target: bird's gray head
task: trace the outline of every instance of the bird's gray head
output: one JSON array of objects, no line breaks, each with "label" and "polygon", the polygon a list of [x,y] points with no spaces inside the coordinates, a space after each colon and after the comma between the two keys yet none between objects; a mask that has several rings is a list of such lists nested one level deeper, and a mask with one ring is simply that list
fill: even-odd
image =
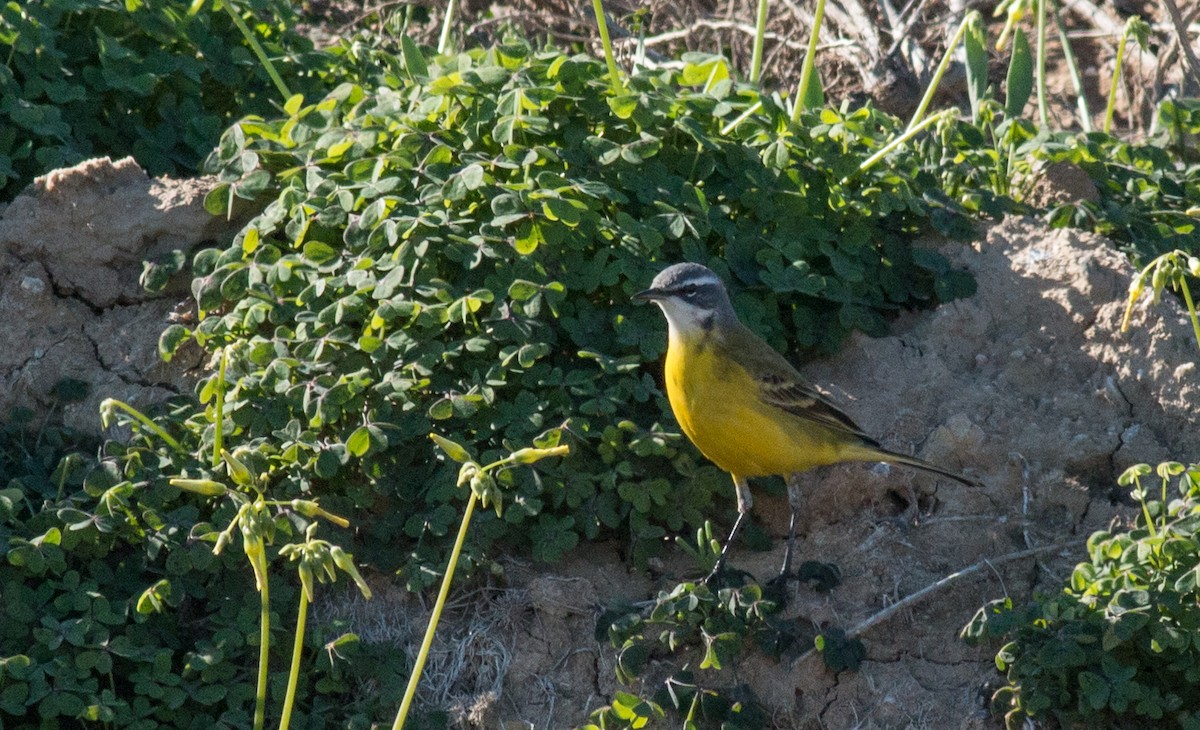
[{"label": "bird's gray head", "polygon": [[694,263],[679,263],[671,266],[659,273],[653,280],[649,289],[635,294],[633,298],[655,302],[662,309],[673,332],[683,335],[711,329],[716,324],[737,320],[727,292],[720,278],[710,268]]}]

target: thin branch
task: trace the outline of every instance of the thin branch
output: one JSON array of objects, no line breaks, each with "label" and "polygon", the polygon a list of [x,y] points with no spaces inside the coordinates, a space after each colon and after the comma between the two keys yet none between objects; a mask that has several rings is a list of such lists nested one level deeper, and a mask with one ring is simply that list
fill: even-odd
[{"label": "thin branch", "polygon": [[1196,56],[1191,46],[1186,24],[1180,13],[1179,9],[1173,0],[1162,0],[1163,5],[1169,14],[1177,35],[1179,45],[1191,73],[1193,83],[1200,86],[1200,60]]},{"label": "thin branch", "polygon": [[[893,39],[892,44],[884,54],[884,57],[889,57],[895,54],[905,40],[909,38],[910,32],[920,18],[925,6],[930,0],[918,0],[915,4],[910,1],[909,3],[896,19],[900,24],[899,26],[893,25],[892,32]],[[890,4],[884,3],[885,10],[891,8]],[[892,13],[888,13],[890,23]]]},{"label": "thin branch", "polygon": [[[645,45],[649,46],[662,44],[684,39],[691,35],[696,29],[701,28],[712,30],[735,30],[753,37],[756,29],[750,24],[727,20],[698,19],[692,23],[691,28],[667,31],[653,36],[648,36],[645,40]],[[766,32],[764,37],[778,44],[797,51],[804,52],[807,46],[788,37],[772,32]],[[860,45],[857,41],[846,39],[840,39],[819,44],[818,48],[822,50],[843,47],[856,47]]]},{"label": "thin branch", "polygon": [[[876,626],[886,621],[901,611],[910,608],[924,599],[961,579],[987,569],[995,570],[994,566],[1027,558],[1077,545],[1079,541],[1068,541],[1024,550],[992,559],[986,559],[945,577],[909,595],[872,616],[855,626],[846,633],[847,638],[857,638]],[[801,655],[797,661],[806,660],[817,653],[815,647]]]}]

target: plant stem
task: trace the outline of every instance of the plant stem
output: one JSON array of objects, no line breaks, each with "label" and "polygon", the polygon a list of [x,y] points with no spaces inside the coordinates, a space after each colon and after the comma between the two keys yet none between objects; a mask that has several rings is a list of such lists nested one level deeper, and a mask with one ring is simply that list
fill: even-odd
[{"label": "plant stem", "polygon": [[280,730],[287,730],[292,712],[295,694],[298,683],[299,670],[304,642],[308,601],[306,593],[302,586],[300,593],[299,605],[289,678],[280,723]]},{"label": "plant stem", "polygon": [[[987,569],[995,570],[995,566],[1066,548],[1077,548],[1077,542],[1064,541],[1048,545],[1035,547],[994,558],[982,560],[968,567],[946,576],[908,595],[853,627],[846,632],[847,638],[858,638],[869,630],[899,613],[910,609],[917,603],[959,580]],[[814,656],[818,653],[815,648],[810,648],[793,661],[793,666]]]},{"label": "plant stem", "polygon": [[1168,525],[1168,476],[1161,476],[1161,491],[1160,514],[1162,521],[1162,526],[1164,533],[1167,529]]},{"label": "plant stem", "polygon": [[[254,723],[254,730],[262,730],[265,723],[265,710],[267,690],[270,631],[269,590],[266,573],[262,571],[260,591],[260,651],[258,671]],[[255,564],[256,572],[259,567]]]},{"label": "plant stem", "polygon": [[1041,125],[1044,129],[1049,126],[1046,92],[1045,65],[1046,65],[1045,50],[1046,31],[1045,26],[1045,0],[1037,0],[1037,63],[1036,67],[1039,116]]},{"label": "plant stem", "polygon": [[756,27],[753,48],[750,74],[749,79],[751,83],[758,83],[761,71],[764,43],[765,29],[768,13],[769,0],[759,0],[757,11]]},{"label": "plant stem", "polygon": [[762,108],[762,101],[757,101],[719,131],[722,136],[727,135],[741,123],[751,116],[756,112]]},{"label": "plant stem", "polygon": [[935,72],[926,91],[907,127],[911,129],[921,121],[936,91],[945,72],[948,67],[954,51],[958,46],[968,26],[970,19],[969,14],[962,22],[946,49],[944,55]]},{"label": "plant stem", "polygon": [[120,400],[109,398],[106,402],[123,410],[144,426],[153,432],[177,452],[181,453],[185,453],[185,449],[172,437],[163,429],[138,410]]},{"label": "plant stem", "polygon": [[825,0],[817,0],[816,4],[812,31],[802,66],[800,79],[791,116],[792,123],[797,121],[804,105],[804,101],[815,63],[815,55],[817,47],[820,29],[823,19],[825,8]]},{"label": "plant stem", "polygon": [[[908,128],[905,132],[876,152],[859,165],[858,172],[867,170],[901,145],[929,126],[941,120],[958,113],[956,108],[950,108],[937,113]],[[845,183],[849,178],[848,177],[841,182]]]},{"label": "plant stem", "polygon": [[214,467],[220,464],[222,459],[221,454],[223,446],[223,424],[224,404],[228,347],[224,347],[222,351],[218,370],[215,397],[216,401],[215,406],[216,416],[214,426],[214,450],[212,463]]},{"label": "plant stem", "polygon": [[453,19],[457,9],[458,0],[449,0],[437,48],[438,55],[445,53],[448,46]]},{"label": "plant stem", "polygon": [[1062,49],[1076,95],[1076,101],[1082,130],[1086,133],[1092,131],[1090,110],[1088,106],[1081,73],[1067,35],[1067,31],[1057,7],[1052,7],[1053,17]]},{"label": "plant stem", "polygon": [[1111,129],[1115,106],[1115,101],[1125,50],[1128,40],[1128,27],[1123,31],[1118,44],[1114,69],[1109,92],[1103,126],[1103,131],[1107,134],[1111,133]]},{"label": "plant stem", "polygon": [[1180,275],[1179,281],[1188,311],[1194,334],[1197,341],[1198,348],[1200,346],[1200,318],[1198,318],[1197,310],[1192,297],[1186,280]]},{"label": "plant stem", "polygon": [[409,711],[445,604],[453,577],[462,549],[476,502],[479,497],[472,491],[450,556],[448,565],[418,654],[399,710],[393,726],[393,730],[402,730]]},{"label": "plant stem", "polygon": [[593,10],[597,23],[598,30],[604,50],[605,58],[609,73],[612,91],[617,94],[621,93],[624,89],[615,59],[603,9],[602,0],[592,0]]},{"label": "plant stem", "polygon": [[233,6],[232,0],[227,0],[223,5],[235,25],[240,31],[266,71],[285,101],[293,95],[277,72],[257,39]]}]

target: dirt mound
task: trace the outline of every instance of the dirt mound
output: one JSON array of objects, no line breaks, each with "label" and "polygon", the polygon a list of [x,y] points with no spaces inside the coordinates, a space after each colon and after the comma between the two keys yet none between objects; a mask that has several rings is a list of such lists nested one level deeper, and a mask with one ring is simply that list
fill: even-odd
[{"label": "dirt mound", "polygon": [[[0,320],[6,323],[0,338],[0,418],[15,406],[30,407],[42,414],[62,408],[61,419],[68,426],[93,434],[101,430],[96,409],[102,398],[115,397],[140,407],[166,398],[184,383],[182,373],[197,362],[184,356],[166,367],[158,358],[157,340],[183,295],[182,289],[160,297],[147,296],[138,283],[143,263],[176,249],[187,253],[199,243],[216,238],[227,224],[203,210],[203,198],[216,182],[211,179],[185,180],[151,179],[130,157],[116,162],[103,157],[44,175],[0,213]],[[65,377],[83,381],[90,386],[84,400],[59,405],[50,393]]]},{"label": "dirt mound", "polygon": [[[1112,488],[1119,473],[1134,462],[1198,458],[1197,414],[1188,406],[1200,396],[1200,379],[1194,365],[1196,345],[1183,311],[1172,299],[1151,310],[1139,307],[1128,335],[1118,331],[1133,268],[1103,238],[1071,230],[1052,231],[1029,219],[1009,219],[972,248],[952,252],[953,261],[978,276],[978,295],[929,312],[905,315],[888,338],[858,337],[836,357],[805,368],[808,377],[828,386],[858,422],[889,446],[974,475],[987,485],[976,491],[901,468],[845,466],[812,476],[803,557],[836,563],[842,571],[844,584],[827,596],[799,588],[790,611],[799,618],[848,628],[862,624],[897,601],[957,571],[976,566],[970,575],[937,590],[863,633],[869,656],[859,672],[834,675],[810,657],[791,667],[752,661],[749,683],[769,706],[789,708],[789,725],[834,727],[965,726],[981,715],[984,683],[995,680],[990,651],[971,650],[955,637],[983,601],[1009,594],[1021,600],[1036,586],[1054,586],[1083,555],[1082,541],[1121,511]],[[762,499],[756,516],[781,535],[788,507],[782,499]],[[743,556],[755,575],[769,575],[779,555]],[[1071,547],[1013,561],[1006,557],[1067,542]]]},{"label": "dirt mound", "polygon": [[[868,654],[859,671],[834,673],[814,654],[774,661],[752,651],[710,681],[750,687],[778,728],[869,727],[991,727],[984,705],[996,679],[991,649],[972,649],[957,639],[958,632],[983,602],[1008,594],[1021,601],[1036,587],[1052,590],[1081,557],[1086,536],[1127,511],[1113,491],[1117,474],[1132,462],[1197,458],[1197,416],[1187,405],[1200,397],[1194,342],[1184,314],[1172,299],[1152,308],[1139,307],[1128,335],[1118,331],[1132,268],[1105,239],[1071,230],[1052,231],[1030,219],[1010,219],[970,248],[948,246],[948,256],[979,278],[976,297],[900,318],[891,337],[857,337],[836,357],[806,366],[806,375],[827,388],[865,428],[891,446],[978,477],[986,486],[974,490],[902,467],[846,465],[808,475],[809,504],[799,558],[833,562],[842,572],[843,584],[825,595],[793,583],[787,614],[799,623],[858,629]],[[514,564],[509,578],[532,596],[505,623],[513,657],[496,702],[500,718],[552,729],[579,722],[615,689],[611,650],[592,641],[592,626],[602,603],[651,597],[651,581],[629,573],[614,550],[591,545],[573,561],[554,566],[554,576]],[[765,579],[773,575],[782,557],[782,539],[767,553],[736,549],[731,563]],[[777,536],[786,530],[787,499],[759,494],[753,518]]]}]

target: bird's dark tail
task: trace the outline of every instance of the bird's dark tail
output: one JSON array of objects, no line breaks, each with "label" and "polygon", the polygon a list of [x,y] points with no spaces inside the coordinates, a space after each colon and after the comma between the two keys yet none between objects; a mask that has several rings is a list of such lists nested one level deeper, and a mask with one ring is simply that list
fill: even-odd
[{"label": "bird's dark tail", "polygon": [[866,447],[853,456],[864,461],[879,461],[902,464],[943,476],[961,483],[970,487],[983,487],[982,482],[948,470],[916,457],[895,452],[879,447]]}]

